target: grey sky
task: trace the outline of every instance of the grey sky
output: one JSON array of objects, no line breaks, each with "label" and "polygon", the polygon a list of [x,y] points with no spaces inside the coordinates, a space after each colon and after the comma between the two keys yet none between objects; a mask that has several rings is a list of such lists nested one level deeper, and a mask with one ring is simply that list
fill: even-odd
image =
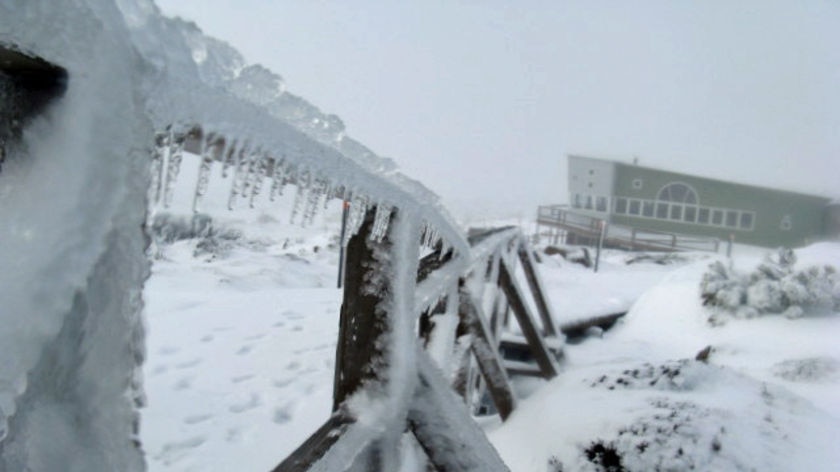
[{"label": "grey sky", "polygon": [[425,1],[406,2],[364,1],[157,0],[166,13],[192,19],[207,33],[230,42],[252,62],[262,63],[285,77],[289,89],[324,110],[342,116],[349,133],[379,154],[393,158],[405,172],[441,195],[456,215],[532,215],[537,204],[566,202],[565,154],[574,153],[627,160],[637,156],[644,165],[767,186],[840,197],[840,2],[693,2]]}]

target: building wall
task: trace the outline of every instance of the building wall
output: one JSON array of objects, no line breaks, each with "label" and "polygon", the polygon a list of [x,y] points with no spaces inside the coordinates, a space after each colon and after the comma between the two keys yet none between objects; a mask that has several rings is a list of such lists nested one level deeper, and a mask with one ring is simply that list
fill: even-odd
[{"label": "building wall", "polygon": [[[612,222],[647,229],[710,236],[726,239],[733,233],[737,242],[767,246],[787,245],[796,246],[807,243],[823,232],[824,209],[829,200],[819,197],[726,182],[632,165],[616,163],[615,168],[612,214]],[[660,205],[657,200],[660,190],[672,183],[681,183],[696,192],[696,202],[689,203]],[[630,206],[634,201],[641,214],[637,216],[631,215]],[[654,210],[654,215],[643,215],[652,205]],[[668,206],[664,219],[660,206]],[[672,209],[673,205],[681,208]]]},{"label": "building wall", "polygon": [[585,213],[590,213],[596,216],[604,217],[608,215],[613,194],[615,171],[616,164],[614,162],[571,155],[568,158],[568,173],[570,200],[573,207]]}]

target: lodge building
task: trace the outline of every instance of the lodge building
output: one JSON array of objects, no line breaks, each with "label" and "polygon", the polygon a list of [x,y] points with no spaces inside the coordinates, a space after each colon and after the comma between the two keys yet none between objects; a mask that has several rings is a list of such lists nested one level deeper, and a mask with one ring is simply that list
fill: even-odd
[{"label": "lodge building", "polygon": [[836,238],[840,229],[840,204],[825,197],[729,182],[614,161],[570,154],[568,158],[568,183],[571,211],[604,220],[611,224],[644,230],[717,238],[723,241],[733,237],[736,242],[769,247],[780,246],[796,247],[821,239]]}]

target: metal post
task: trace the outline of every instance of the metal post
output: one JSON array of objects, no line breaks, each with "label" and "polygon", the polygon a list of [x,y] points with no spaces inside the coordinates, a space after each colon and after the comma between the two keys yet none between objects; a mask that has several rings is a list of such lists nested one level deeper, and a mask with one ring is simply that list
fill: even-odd
[{"label": "metal post", "polygon": [[731,259],[732,255],[733,244],[735,239],[735,235],[732,232],[729,236],[728,240],[727,251],[727,258]]},{"label": "metal post", "polygon": [[597,246],[596,251],[596,258],[594,266],[594,272],[598,273],[600,257],[605,237],[606,230],[607,224],[605,220],[600,220],[600,232]]},{"label": "metal post", "polygon": [[341,226],[339,244],[339,261],[338,265],[337,288],[341,289],[344,275],[344,267],[346,247],[345,244],[347,225],[348,215],[349,215],[350,201],[344,200],[343,202]]}]

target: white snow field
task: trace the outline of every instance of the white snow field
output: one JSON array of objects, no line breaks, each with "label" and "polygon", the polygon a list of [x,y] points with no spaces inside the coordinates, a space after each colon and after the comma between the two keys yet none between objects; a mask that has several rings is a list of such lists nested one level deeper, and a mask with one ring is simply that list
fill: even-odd
[{"label": "white snow field", "polygon": [[[627,265],[628,253],[607,250],[598,273],[554,256],[545,256],[539,266],[559,323],[630,308],[628,315],[609,331],[566,346],[561,375],[552,381],[516,381],[527,397],[504,425],[495,417],[478,418],[507,464],[514,471],[609,470],[594,463],[615,449],[625,470],[769,470],[831,470],[840,460],[832,439],[840,432],[840,347],[836,341],[840,320],[836,313],[791,320],[780,316],[731,320],[717,327],[706,322],[710,312],[700,304],[699,280],[709,264],[722,256],[695,253],[667,266],[645,261]],[[159,244],[145,292],[149,355],[143,370],[148,404],[142,411],[142,439],[151,471],[228,470],[269,470],[291,452],[329,416],[340,293],[335,287],[339,212],[332,206],[306,228],[286,223],[290,202],[229,213],[223,210],[225,195],[210,192],[204,208],[213,216],[217,235]],[[840,244],[824,243],[798,251],[800,268],[815,263],[840,265]],[[737,267],[756,266],[765,250],[736,250]],[[190,190],[175,196],[172,213],[188,215]],[[693,360],[697,352],[711,344],[708,364]],[[416,470],[413,462],[403,470]]]}]

